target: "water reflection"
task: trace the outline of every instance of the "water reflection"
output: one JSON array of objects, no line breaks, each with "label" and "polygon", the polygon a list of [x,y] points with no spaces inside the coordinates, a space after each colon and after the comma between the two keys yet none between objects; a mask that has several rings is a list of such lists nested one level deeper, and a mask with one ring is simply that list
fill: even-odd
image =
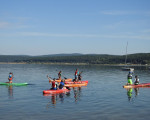
[{"label": "water reflection", "polygon": [[[128,88],[130,89],[125,89],[127,90],[127,94],[128,100],[129,102],[134,100],[132,99],[135,98],[139,95],[140,88]],[[150,88],[150,87],[142,87],[145,88]],[[133,96],[134,93],[134,97]],[[134,92],[133,91],[134,89]]]},{"label": "water reflection", "polygon": [[128,101],[131,101],[133,89],[131,88],[127,89],[127,91]]},{"label": "water reflection", "polygon": [[56,94],[42,94],[45,96],[49,99],[50,99],[50,100],[46,106],[47,109],[52,107],[55,108],[56,108],[56,104],[59,102],[63,103],[64,102],[64,98],[70,96],[70,92],[66,93],[62,93]]},{"label": "water reflection", "polygon": [[8,87],[8,93],[9,99],[13,99],[13,86],[11,85],[6,87]]},{"label": "water reflection", "polygon": [[81,87],[73,87],[73,89],[75,101],[76,103],[79,99],[80,101],[81,93]]},{"label": "water reflection", "polygon": [[133,89],[134,91],[135,96],[136,98],[139,94],[139,88],[131,88],[127,89],[128,102],[129,101],[131,101],[133,97]]},{"label": "water reflection", "polygon": [[139,94],[139,88],[134,88],[135,93],[135,97],[137,97]]}]

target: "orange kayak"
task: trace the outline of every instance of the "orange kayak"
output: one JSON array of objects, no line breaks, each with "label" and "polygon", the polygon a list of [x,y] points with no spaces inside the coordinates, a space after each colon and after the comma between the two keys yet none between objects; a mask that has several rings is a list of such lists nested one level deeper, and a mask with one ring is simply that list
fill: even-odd
[{"label": "orange kayak", "polygon": [[78,83],[76,84],[80,83],[78,84],[84,83],[88,83],[88,80],[84,81],[82,81],[74,82],[70,81],[72,82],[68,81],[70,82],[65,82],[65,84],[71,84]]},{"label": "orange kayak", "polygon": [[75,83],[71,84],[65,84],[65,87],[76,87],[87,86],[87,83]]},{"label": "orange kayak", "polygon": [[[66,80],[65,78],[65,82],[69,82],[73,80],[71,78],[67,78]],[[54,81],[58,82],[61,82],[61,79],[57,79]],[[52,80],[49,80],[49,82],[52,82]]]},{"label": "orange kayak", "polygon": [[123,88],[132,88],[145,87],[150,87],[150,83],[141,83],[137,85],[131,84],[133,85],[124,85]]}]

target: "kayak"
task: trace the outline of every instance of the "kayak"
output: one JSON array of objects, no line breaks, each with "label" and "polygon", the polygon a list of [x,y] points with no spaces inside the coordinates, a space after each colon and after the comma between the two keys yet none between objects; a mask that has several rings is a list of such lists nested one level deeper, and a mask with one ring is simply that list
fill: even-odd
[{"label": "kayak", "polygon": [[0,82],[0,85],[4,85],[13,86],[21,86],[28,85],[28,83],[9,83],[5,82],[5,83]]},{"label": "kayak", "polygon": [[76,87],[87,86],[87,83],[75,83],[71,84],[65,84],[65,87]]},{"label": "kayak", "polygon": [[88,80],[84,81],[82,81],[74,82],[70,81],[72,82],[65,82],[65,84],[71,84],[78,83],[76,84],[81,83],[88,83]]},{"label": "kayak", "polygon": [[[63,80],[67,81],[65,82],[72,81],[72,79],[70,78],[68,78]],[[59,79],[54,80],[57,82],[61,82],[61,80]]]},{"label": "kayak", "polygon": [[59,89],[57,90],[45,90],[44,89],[43,94],[49,94],[60,93],[69,92],[71,90],[65,89]]},{"label": "kayak", "polygon": [[[72,79],[70,78],[65,79],[66,82],[72,81]],[[58,82],[61,82],[61,79],[57,79],[54,81]],[[52,82],[52,80],[49,80],[49,82]]]},{"label": "kayak", "polygon": [[150,87],[150,83],[140,83],[142,84],[134,85],[135,84],[129,85],[124,85],[123,88],[132,88],[145,87]]}]

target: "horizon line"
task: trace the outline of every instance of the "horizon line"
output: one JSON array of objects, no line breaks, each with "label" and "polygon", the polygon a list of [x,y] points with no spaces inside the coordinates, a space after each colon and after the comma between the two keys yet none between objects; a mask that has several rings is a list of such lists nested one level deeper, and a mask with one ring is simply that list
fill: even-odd
[{"label": "horizon line", "polygon": [[[55,54],[46,54],[36,55],[22,54],[11,54],[13,55],[9,54],[0,54],[0,56],[45,56],[58,55],[76,55],[74,54],[79,55],[110,55],[123,56],[127,54],[107,54],[103,53],[105,54],[95,53],[57,53]],[[142,52],[140,53],[131,53],[127,55],[138,54],[150,54],[150,52]]]}]

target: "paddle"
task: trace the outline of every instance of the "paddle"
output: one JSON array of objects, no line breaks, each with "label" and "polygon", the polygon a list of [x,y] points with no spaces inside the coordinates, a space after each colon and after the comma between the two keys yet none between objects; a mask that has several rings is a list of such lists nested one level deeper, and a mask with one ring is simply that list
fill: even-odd
[{"label": "paddle", "polygon": [[49,74],[48,73],[47,77],[50,83],[51,82],[52,82],[53,79],[50,77],[49,78]]},{"label": "paddle", "polygon": [[63,76],[65,80],[66,78],[67,80],[67,78]]}]

